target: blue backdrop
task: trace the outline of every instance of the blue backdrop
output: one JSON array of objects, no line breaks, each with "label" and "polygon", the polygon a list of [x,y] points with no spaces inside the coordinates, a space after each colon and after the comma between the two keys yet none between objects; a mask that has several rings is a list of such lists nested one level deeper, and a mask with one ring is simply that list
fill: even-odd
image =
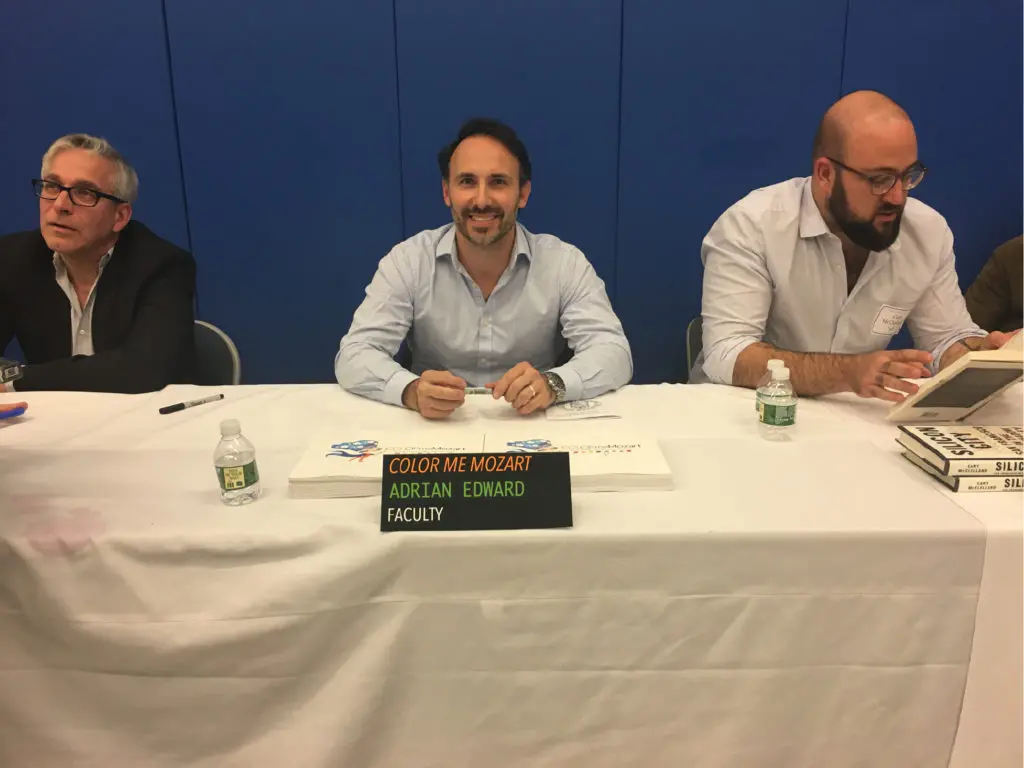
[{"label": "blue backdrop", "polygon": [[29,182],[40,175],[40,159],[52,141],[62,135],[81,131],[110,139],[138,170],[141,194],[134,214],[162,236],[185,248],[189,246],[168,65],[161,0],[98,0],[86,4],[69,0],[50,0],[46,3],[0,2],[0,233],[38,227],[38,204]]},{"label": "blue backdrop", "polygon": [[749,190],[808,172],[811,139],[821,114],[839,95],[862,87],[883,90],[904,105],[914,119],[929,177],[917,194],[947,216],[957,238],[958,272],[966,287],[995,246],[1021,232],[1022,105],[1021,4],[1016,0],[988,0],[965,11],[961,0],[735,0],[717,4],[654,0],[524,0],[512,7],[462,6],[446,0],[96,0],[92,4],[52,1],[0,5],[0,233],[37,225],[37,205],[28,185],[50,140],[80,130],[108,137],[138,167],[142,185],[135,215],[165,237],[192,250],[199,265],[200,316],[222,326],[241,348],[244,382],[331,381],[334,353],[378,261],[402,237],[447,222],[434,156],[465,118],[482,113],[516,126],[534,158],[534,193],[521,219],[531,230],[551,232],[583,248],[604,280],[633,345],[637,383],[679,379],[684,373],[685,325],[700,310],[700,240],[719,213]]},{"label": "blue backdrop", "polygon": [[670,0],[627,0],[624,28],[616,306],[634,350],[635,381],[679,380],[685,376],[685,326],[700,311],[702,271],[700,253],[701,239],[722,211],[753,189],[809,172],[812,139],[821,116],[840,91],[846,0],[734,0],[730,3],[702,4],[699,17],[691,17],[692,6]]}]

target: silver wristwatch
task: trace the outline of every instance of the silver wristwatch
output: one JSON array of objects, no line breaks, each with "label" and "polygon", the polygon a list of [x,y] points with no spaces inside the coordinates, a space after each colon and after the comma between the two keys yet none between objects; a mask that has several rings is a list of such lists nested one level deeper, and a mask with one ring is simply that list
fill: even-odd
[{"label": "silver wristwatch", "polygon": [[19,363],[0,357],[0,388],[7,383],[22,378],[24,367]]},{"label": "silver wristwatch", "polygon": [[547,372],[543,374],[549,387],[554,394],[554,403],[557,404],[565,401],[566,389],[563,379],[557,374],[552,372]]}]

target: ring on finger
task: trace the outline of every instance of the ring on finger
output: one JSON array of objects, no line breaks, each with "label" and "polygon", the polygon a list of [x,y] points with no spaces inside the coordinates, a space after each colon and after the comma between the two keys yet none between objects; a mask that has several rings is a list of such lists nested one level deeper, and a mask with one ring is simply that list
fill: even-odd
[{"label": "ring on finger", "polygon": [[536,391],[532,383],[528,385],[529,393],[529,400],[535,399],[536,395]]}]

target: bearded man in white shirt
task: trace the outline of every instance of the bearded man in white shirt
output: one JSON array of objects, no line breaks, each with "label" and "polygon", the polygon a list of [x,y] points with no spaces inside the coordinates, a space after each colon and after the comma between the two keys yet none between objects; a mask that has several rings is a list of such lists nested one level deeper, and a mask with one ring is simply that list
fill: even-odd
[{"label": "bearded man in white shirt", "polygon": [[[910,379],[925,378],[971,350],[999,348],[1012,334],[984,331],[970,319],[955,272],[952,232],[941,214],[907,194],[925,178],[926,169],[918,157],[915,129],[907,113],[889,98],[875,91],[859,91],[843,97],[825,113],[814,142],[812,175],[756,190],[729,208],[712,227],[702,243],[704,274],[702,307],[703,347],[689,379],[753,387],[765,373],[768,359],[781,358],[790,369],[797,394],[814,395],[850,391],[866,397],[898,402],[919,389]],[[885,349],[906,321],[918,350]]]}]

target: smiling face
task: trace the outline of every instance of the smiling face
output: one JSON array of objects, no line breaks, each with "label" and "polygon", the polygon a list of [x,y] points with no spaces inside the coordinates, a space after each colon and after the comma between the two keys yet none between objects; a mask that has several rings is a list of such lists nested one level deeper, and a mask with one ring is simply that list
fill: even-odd
[{"label": "smiling face", "polygon": [[[117,239],[117,235],[127,224],[131,217],[131,204],[100,198],[96,206],[90,207],[73,204],[67,191],[61,191],[55,200],[39,199],[40,227],[44,239],[50,249],[68,256],[101,254],[106,252]],[[58,153],[44,171],[44,180],[54,182],[65,187],[83,187],[114,195],[116,166],[111,160],[81,149],[68,149]]]},{"label": "smiling face", "polygon": [[518,210],[526,205],[530,190],[530,182],[520,183],[519,161],[502,143],[488,136],[472,136],[462,141],[452,155],[448,178],[442,181],[445,204],[450,208],[458,232],[467,241],[483,249],[504,243],[515,225]]}]

